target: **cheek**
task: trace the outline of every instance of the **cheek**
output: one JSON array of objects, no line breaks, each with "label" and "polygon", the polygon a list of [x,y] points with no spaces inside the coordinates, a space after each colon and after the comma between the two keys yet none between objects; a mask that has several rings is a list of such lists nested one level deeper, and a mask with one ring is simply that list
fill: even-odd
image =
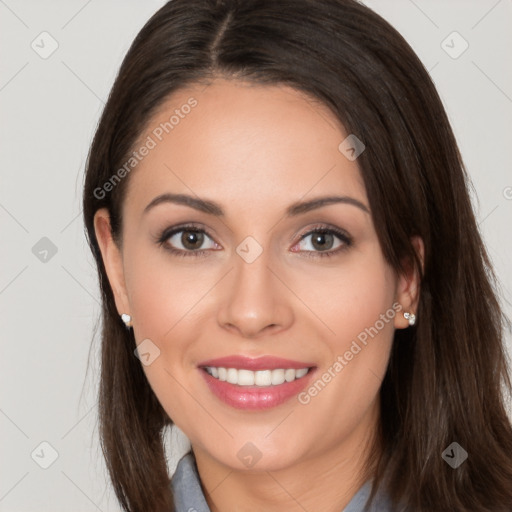
[{"label": "cheek", "polygon": [[198,371],[190,364],[189,351],[198,335],[203,321],[197,316],[204,306],[203,300],[213,283],[210,271],[210,282],[196,273],[188,271],[177,265],[166,254],[159,251],[134,249],[125,260],[125,278],[134,324],[134,332],[137,345],[148,339],[154,344],[149,347],[159,355],[148,365],[144,365],[143,369],[150,385],[167,413],[178,426],[187,427],[198,413],[194,408],[186,383],[193,372]]},{"label": "cheek", "polygon": [[[373,250],[367,250],[345,266],[330,274],[328,282],[318,275],[310,275],[302,282],[303,290],[313,282],[327,284],[323,294],[319,289],[309,294],[308,305],[319,316],[318,326],[325,334],[323,338],[324,357],[315,382],[302,396],[300,402],[310,411],[328,410],[332,422],[350,429],[359,421],[378,393],[388,362],[394,334],[394,318],[401,306],[395,303],[396,281],[393,272],[384,260],[376,245]],[[306,422],[310,421],[309,417],[305,417]]]},{"label": "cheek", "polygon": [[[324,340],[337,352],[343,351],[347,345],[361,334],[360,338],[377,323],[378,332],[382,331],[383,337],[389,338],[393,328],[392,316],[395,312],[389,311],[393,304],[396,291],[396,281],[393,271],[384,260],[379,247],[375,242],[367,245],[364,250],[353,253],[337,267],[323,268],[319,267],[308,269],[308,272],[296,272],[294,276],[290,275],[288,279],[294,279],[294,290],[314,316],[318,328],[325,333]],[[381,314],[390,313],[383,323]]]},{"label": "cheek", "polygon": [[138,248],[127,249],[125,263],[125,278],[135,330],[137,340],[148,338],[161,341],[172,337],[174,331],[179,330],[182,323],[193,321],[200,300],[212,286],[213,282],[211,274],[206,272],[199,273],[190,268],[186,270],[162,249]]}]

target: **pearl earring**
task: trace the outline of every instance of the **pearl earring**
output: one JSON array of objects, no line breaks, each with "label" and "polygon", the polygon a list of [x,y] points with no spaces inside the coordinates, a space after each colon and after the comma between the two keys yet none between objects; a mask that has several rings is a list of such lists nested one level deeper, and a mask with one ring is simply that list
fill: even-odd
[{"label": "pearl earring", "polygon": [[407,312],[404,313],[404,318],[408,320],[409,326],[411,326],[415,325],[416,319],[416,318],[415,314]]},{"label": "pearl earring", "polygon": [[127,328],[130,328],[132,325],[132,319],[130,315],[128,314],[123,313],[121,316],[121,318]]}]

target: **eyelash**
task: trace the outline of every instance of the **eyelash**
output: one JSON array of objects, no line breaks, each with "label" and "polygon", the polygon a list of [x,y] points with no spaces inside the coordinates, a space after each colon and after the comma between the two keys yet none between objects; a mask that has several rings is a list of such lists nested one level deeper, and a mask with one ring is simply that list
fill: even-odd
[{"label": "eyelash", "polygon": [[[175,248],[166,243],[170,237],[178,233],[189,231],[197,233],[203,233],[213,240],[213,237],[205,230],[193,224],[186,224],[179,226],[166,229],[158,236],[156,241],[159,246],[163,247],[174,255],[181,257],[205,257],[211,249],[206,249],[193,251],[189,250],[187,251]],[[321,225],[317,225],[302,235],[296,245],[309,236],[315,234],[333,234],[344,244],[335,250],[323,251],[300,251],[306,254],[306,257],[316,258],[319,257],[333,257],[347,250],[352,244],[352,238],[344,231],[331,226]]]}]

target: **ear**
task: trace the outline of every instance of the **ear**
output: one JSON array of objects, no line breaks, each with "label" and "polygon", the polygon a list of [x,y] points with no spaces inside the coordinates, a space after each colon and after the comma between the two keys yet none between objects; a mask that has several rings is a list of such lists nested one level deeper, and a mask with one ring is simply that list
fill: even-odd
[{"label": "ear", "polygon": [[114,296],[116,305],[119,315],[124,314],[130,314],[129,302],[125,285],[123,261],[120,249],[112,236],[109,212],[105,207],[97,211],[94,217],[94,227],[96,236],[109,282]]},{"label": "ear", "polygon": [[[402,306],[402,310],[395,317],[394,322],[395,328],[400,329],[409,327],[408,321],[402,314],[406,312],[417,314],[417,308],[419,299],[420,287],[420,273],[413,262],[406,262],[404,266],[406,270],[404,274],[400,274],[397,285],[397,290],[396,301]],[[410,239],[421,263],[422,272],[424,267],[424,245],[423,241],[420,237],[416,236]]]}]

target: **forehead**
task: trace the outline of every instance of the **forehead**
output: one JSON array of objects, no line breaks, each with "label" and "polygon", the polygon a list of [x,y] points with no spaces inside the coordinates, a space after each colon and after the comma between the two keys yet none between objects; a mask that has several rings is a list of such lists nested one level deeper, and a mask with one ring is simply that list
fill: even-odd
[{"label": "forehead", "polygon": [[148,203],[155,195],[170,191],[180,191],[217,199],[222,202],[234,204],[239,201],[246,206],[250,203],[260,207],[269,201],[279,203],[280,198],[289,202],[314,193],[336,192],[353,195],[362,200],[366,199],[364,187],[356,161],[351,161],[338,149],[347,134],[339,121],[327,107],[314,99],[288,86],[276,85],[265,85],[221,79],[217,79],[208,85],[197,84],[176,92],[167,99],[149,121],[135,148],[150,147],[140,159],[131,175],[128,193],[132,203],[139,201]]}]

